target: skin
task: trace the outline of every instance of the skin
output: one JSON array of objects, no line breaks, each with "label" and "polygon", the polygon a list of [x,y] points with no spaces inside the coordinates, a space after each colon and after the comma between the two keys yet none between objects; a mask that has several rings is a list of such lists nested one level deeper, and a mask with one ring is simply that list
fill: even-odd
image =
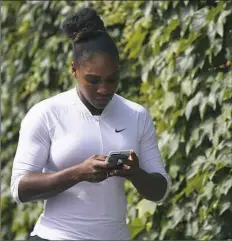
[{"label": "skin", "polygon": [[117,89],[119,81],[119,76],[118,63],[114,63],[116,62],[111,60],[113,59],[107,54],[95,54],[93,57],[82,63],[81,67],[76,67],[72,62],[72,73],[74,77],[78,80],[78,85],[77,92],[79,96],[82,101],[87,107],[93,115],[100,115],[103,110],[110,101],[115,93]]},{"label": "skin", "polygon": [[142,197],[148,200],[156,202],[160,200],[164,197],[168,185],[167,181],[164,176],[159,173],[149,173],[140,168],[139,164],[139,160],[136,154],[132,149],[130,155],[128,162],[127,163],[122,170],[115,170],[111,171],[111,176],[116,176],[123,177],[131,181],[134,186]]},{"label": "skin", "polygon": [[[148,173],[139,167],[139,161],[137,155],[132,150],[128,162],[122,167],[124,169],[116,170],[106,162],[105,163],[106,156],[96,155],[90,157],[81,163],[57,172],[55,173],[31,173],[24,176],[19,183],[19,199],[23,202],[27,202],[35,200],[45,200],[58,194],[83,181],[94,182],[100,182],[106,179],[115,176],[123,177],[131,181],[141,196],[152,201],[159,201],[165,194],[167,186],[167,181],[160,173]],[[114,63],[108,54],[95,54],[92,58],[82,64],[78,67],[72,64],[72,74],[78,81],[77,93],[82,101],[93,115],[100,115],[109,102],[112,98],[117,89],[118,83],[118,63]]]}]

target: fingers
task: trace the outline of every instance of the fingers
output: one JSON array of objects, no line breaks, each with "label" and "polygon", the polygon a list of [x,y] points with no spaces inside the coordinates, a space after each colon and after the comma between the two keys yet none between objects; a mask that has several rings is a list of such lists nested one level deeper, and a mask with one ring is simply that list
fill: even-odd
[{"label": "fingers", "polygon": [[128,169],[122,169],[118,170],[114,170],[109,173],[109,176],[117,176],[124,177],[128,177],[132,175],[132,172]]},{"label": "fingers", "polygon": [[95,159],[94,161],[93,159],[93,164],[92,164],[95,169],[107,169],[111,168],[109,163],[101,160]]},{"label": "fingers", "polygon": [[108,178],[109,177],[108,173],[102,172],[98,173],[97,173],[91,176],[91,178],[89,178],[89,181],[92,182],[101,182]]},{"label": "fingers", "polygon": [[138,161],[138,158],[136,154],[133,150],[130,150],[130,158],[128,158],[132,161]]},{"label": "fingers", "polygon": [[100,161],[106,161],[104,160],[108,157],[107,156],[101,155],[94,155],[93,158]]}]

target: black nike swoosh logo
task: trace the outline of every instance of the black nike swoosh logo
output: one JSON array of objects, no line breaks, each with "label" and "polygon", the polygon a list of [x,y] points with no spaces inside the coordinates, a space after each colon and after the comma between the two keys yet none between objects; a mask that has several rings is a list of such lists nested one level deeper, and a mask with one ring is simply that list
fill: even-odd
[{"label": "black nike swoosh logo", "polygon": [[120,130],[115,129],[115,132],[118,133],[123,131],[127,128],[125,128]]}]

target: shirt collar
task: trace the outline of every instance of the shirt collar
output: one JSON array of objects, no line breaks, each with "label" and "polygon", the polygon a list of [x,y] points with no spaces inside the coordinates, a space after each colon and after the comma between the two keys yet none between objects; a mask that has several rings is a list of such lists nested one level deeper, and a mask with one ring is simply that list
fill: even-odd
[{"label": "shirt collar", "polygon": [[[91,112],[89,110],[81,100],[78,95],[76,90],[77,86],[77,84],[75,87],[71,89],[72,95],[72,101],[74,105],[75,105],[78,110],[90,116],[93,116]],[[110,101],[104,109],[101,115],[101,117],[104,117],[108,115],[112,112],[114,108],[116,95],[114,94],[113,98]]]}]

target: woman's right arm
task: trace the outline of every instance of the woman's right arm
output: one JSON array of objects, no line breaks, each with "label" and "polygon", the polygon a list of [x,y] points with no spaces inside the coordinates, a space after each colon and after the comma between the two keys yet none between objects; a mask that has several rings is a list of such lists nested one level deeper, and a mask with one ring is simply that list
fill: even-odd
[{"label": "woman's right arm", "polygon": [[44,200],[56,195],[63,191],[64,191],[81,181],[95,181],[104,180],[106,176],[105,173],[107,169],[107,165],[104,161],[104,156],[97,156],[91,157],[82,163],[55,173],[42,173],[43,168],[46,166],[49,156],[51,142],[45,117],[41,113],[41,105],[36,104],[27,114],[21,124],[19,139],[12,170],[11,183],[11,191],[13,197],[17,203],[22,203],[34,200]]},{"label": "woman's right arm", "polygon": [[43,173],[33,172],[29,173],[22,177],[23,178],[19,181],[18,190],[18,198],[22,203],[37,200],[45,200],[54,196],[66,190],[81,181],[82,181],[81,175],[77,175],[80,173],[80,169],[78,165],[55,173]]},{"label": "woman's right arm", "polygon": [[[11,182],[11,190],[13,198],[15,199],[17,203],[21,203],[26,201],[28,196],[24,192],[25,182],[28,183],[28,180],[34,175],[42,175],[42,170],[46,165],[48,160],[50,149],[51,142],[49,134],[46,120],[42,113],[44,106],[42,103],[38,103],[30,109],[22,121],[19,133],[19,138],[16,153],[14,159],[12,171]],[[48,180],[48,174],[46,180],[46,183]]]},{"label": "woman's right arm", "polygon": [[45,200],[58,194],[68,189],[74,185],[82,181],[86,181],[99,182],[104,180],[108,171],[111,170],[108,166],[108,164],[105,160],[105,156],[96,155],[89,158],[80,164],[74,166],[60,171],[55,173],[30,173],[26,175],[20,180],[19,187],[19,200],[22,202],[26,202],[36,200]]},{"label": "woman's right arm", "polygon": [[58,194],[66,190],[79,182],[78,178],[73,178],[72,174],[75,172],[78,172],[78,168],[75,168],[76,170],[73,168],[69,168],[59,172],[53,173],[45,173],[33,172],[29,173],[22,177],[23,178],[19,181],[18,190],[18,199],[23,203],[36,200],[45,200]]}]

